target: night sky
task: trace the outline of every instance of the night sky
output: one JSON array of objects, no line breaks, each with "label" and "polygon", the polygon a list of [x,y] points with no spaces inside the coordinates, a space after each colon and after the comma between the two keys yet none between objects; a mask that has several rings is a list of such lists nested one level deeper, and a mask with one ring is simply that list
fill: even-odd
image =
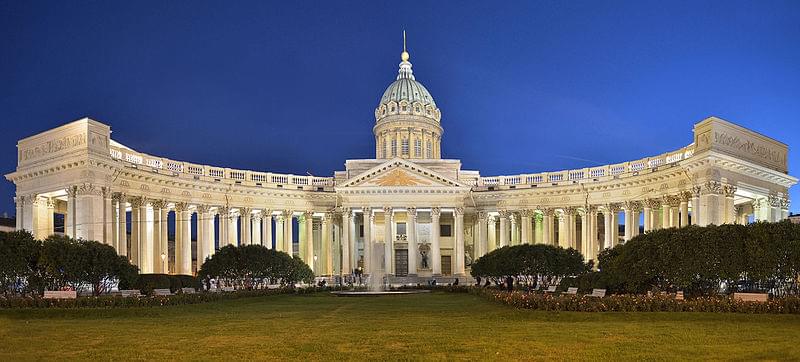
[{"label": "night sky", "polygon": [[[713,114],[789,144],[789,173],[800,176],[800,1],[649,2],[645,1],[447,2],[296,2],[110,1],[0,1],[0,169],[5,174],[16,169],[16,140],[86,116],[111,125],[114,139],[141,152],[198,163],[263,171],[330,176],[349,159],[374,157],[373,113],[380,96],[396,76],[402,44],[402,30],[406,28],[415,77],[429,89],[443,113],[443,157],[461,159],[464,169],[479,170],[484,176],[570,169],[632,160],[677,149],[692,142],[692,125]],[[13,213],[13,183],[0,181],[0,212]],[[800,211],[800,186],[791,192],[792,211]]]}]

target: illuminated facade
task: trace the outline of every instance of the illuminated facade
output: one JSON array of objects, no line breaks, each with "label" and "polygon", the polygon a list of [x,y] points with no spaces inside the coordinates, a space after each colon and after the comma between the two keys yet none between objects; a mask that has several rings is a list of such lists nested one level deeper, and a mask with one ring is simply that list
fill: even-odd
[{"label": "illuminated facade", "polygon": [[486,177],[476,171],[462,170],[460,160],[441,159],[442,115],[429,91],[414,77],[408,54],[404,51],[397,79],[386,89],[375,110],[375,158],[346,161],[345,168],[329,178],[235,169],[178,161],[137,151],[112,140],[110,127],[87,117],[18,141],[18,167],[5,177],[16,184],[17,229],[30,230],[38,239],[53,234],[54,214],[64,214],[66,235],[108,243],[146,272],[194,273],[198,263],[222,246],[260,244],[300,256],[319,276],[345,275],[360,267],[368,274],[379,271],[400,280],[414,281],[442,275],[467,275],[471,261],[492,250],[509,244],[540,243],[576,248],[588,259],[595,259],[599,251],[654,229],[700,224],[744,223],[754,220],[778,221],[788,217],[788,189],[798,181],[787,173],[787,145],[718,118],[710,117],[694,125],[692,142],[683,148],[632,161],[573,170]]}]

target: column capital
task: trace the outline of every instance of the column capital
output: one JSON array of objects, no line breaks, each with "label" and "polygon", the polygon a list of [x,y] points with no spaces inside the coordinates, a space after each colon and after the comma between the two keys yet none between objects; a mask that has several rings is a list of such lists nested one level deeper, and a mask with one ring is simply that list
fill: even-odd
[{"label": "column capital", "polygon": [[477,212],[477,216],[478,220],[485,222],[488,218],[488,213],[485,211],[480,210]]},{"label": "column capital", "polygon": [[132,208],[138,208],[147,204],[147,200],[144,197],[140,196],[134,196],[136,197],[131,197],[129,200],[130,203]]},{"label": "column capital", "polygon": [[671,207],[676,207],[680,206],[681,200],[679,196],[677,195],[665,195],[663,199],[665,204]]},{"label": "column capital", "polygon": [[737,187],[733,185],[727,184],[723,186],[723,192],[725,196],[729,198],[733,198],[737,190]]},{"label": "column capital", "polygon": [[707,181],[704,185],[704,187],[706,191],[707,192],[705,193],[718,195],[722,193],[722,185],[720,182],[716,181]]},{"label": "column capital", "polygon": [[660,207],[661,205],[661,200],[659,199],[653,198],[649,198],[645,200],[644,201],[645,208],[655,209]]},{"label": "column capital", "polygon": [[692,193],[692,197],[699,198],[701,194],[702,190],[702,186],[698,185],[694,185],[696,186],[693,186],[690,192]]},{"label": "column capital", "polygon": [[541,212],[543,216],[554,216],[555,214],[555,210],[554,208],[546,207],[545,208],[541,208],[539,209]]},{"label": "column capital", "polygon": [[189,206],[188,203],[182,202],[176,202],[175,205],[175,210],[176,212],[180,212],[187,211]]},{"label": "column capital", "polygon": [[565,214],[568,215],[575,215],[577,211],[578,207],[574,207],[570,206],[572,207],[566,207],[563,209]]},{"label": "column capital", "polygon": [[106,186],[102,186],[101,189],[101,193],[104,198],[108,198],[112,197],[112,193],[110,187]]},{"label": "column capital", "polygon": [[680,192],[678,196],[680,197],[681,202],[689,202],[692,197],[692,191],[687,191],[689,190]]},{"label": "column capital", "polygon": [[454,208],[454,215],[457,216],[463,216],[464,214],[464,208],[462,207],[458,207]]},{"label": "column capital", "polygon": [[160,199],[156,200],[154,200],[151,202],[151,206],[155,209],[160,209],[165,208],[167,204],[166,200]]},{"label": "column capital", "polygon": [[642,203],[638,201],[632,200],[628,201],[626,201],[623,206],[627,213],[628,212],[640,212],[642,209]]},{"label": "column capital", "polygon": [[433,207],[432,209],[431,207],[431,216],[437,218],[437,219],[440,217],[441,213],[441,208],[437,207]]},{"label": "column capital", "polygon": [[788,196],[784,195],[781,199],[780,201],[781,209],[786,210],[788,211],[790,206],[790,198],[789,200]]},{"label": "column capital", "polygon": [[416,207],[409,207],[406,209],[408,217],[416,221],[417,216],[418,216]]},{"label": "column capital", "polygon": [[281,213],[282,217],[286,219],[291,219],[293,214],[293,211],[291,210],[283,210]]},{"label": "column capital", "polygon": [[781,205],[781,199],[777,194],[777,193],[773,192],[769,193],[767,198],[768,204],[772,207],[780,207]]},{"label": "column capital", "polygon": [[[70,186],[68,186],[65,190],[69,197],[76,197],[78,194],[78,186],[72,185]],[[23,200],[23,204],[24,202],[24,196],[22,196]]]}]

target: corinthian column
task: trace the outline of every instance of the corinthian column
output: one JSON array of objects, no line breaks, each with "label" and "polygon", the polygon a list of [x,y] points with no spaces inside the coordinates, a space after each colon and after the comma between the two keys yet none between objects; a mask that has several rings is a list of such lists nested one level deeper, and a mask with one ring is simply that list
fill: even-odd
[{"label": "corinthian column", "polygon": [[304,248],[305,254],[303,257],[313,272],[317,272],[314,261],[314,255],[313,228],[313,211],[307,211],[304,213],[305,229],[305,238],[304,236],[305,246]]},{"label": "corinthian column", "polygon": [[329,276],[333,275],[333,251],[331,237],[332,233],[331,226],[331,221],[332,215],[330,212],[326,212],[322,217],[321,234],[321,246],[322,264],[321,274]]},{"label": "corinthian column", "polygon": [[240,237],[240,245],[251,245],[251,225],[252,209],[245,207],[239,209]]},{"label": "corinthian column", "polygon": [[736,223],[736,211],[734,205],[734,197],[738,187],[731,185],[724,185],[723,189],[724,199],[724,207],[723,214],[725,218],[723,223],[732,224]]},{"label": "corinthian column", "polygon": [[342,275],[352,274],[352,269],[350,264],[351,256],[350,239],[350,235],[351,213],[349,208],[345,208],[342,213],[342,225],[341,229],[342,231],[341,246],[342,250],[341,271]]},{"label": "corinthian column", "polygon": [[417,211],[415,207],[407,208],[407,232],[408,254],[408,276],[417,276],[417,256],[418,252],[416,227],[417,217]]},{"label": "corinthian column", "polygon": [[521,243],[526,244],[534,244],[531,235],[531,218],[532,214],[531,210],[523,210],[521,214],[521,220],[522,226],[521,231],[522,235],[521,239]]},{"label": "corinthian column", "polygon": [[262,221],[262,215],[260,210],[258,213],[252,216],[251,237],[251,243],[255,245],[263,245],[262,240],[262,225],[261,227]]},{"label": "corinthian column", "polygon": [[487,233],[488,227],[487,225],[488,221],[487,219],[488,217],[487,213],[483,211],[479,211],[477,215],[478,223],[478,227],[476,247],[476,258],[479,258],[486,254],[488,249],[488,242]]},{"label": "corinthian column", "polygon": [[131,263],[137,266],[141,266],[140,253],[140,235],[141,229],[140,225],[141,221],[141,206],[144,201],[142,197],[134,197],[130,199],[131,207],[131,236],[130,257]]},{"label": "corinthian column", "polygon": [[551,208],[542,208],[543,219],[542,226],[543,234],[542,238],[544,244],[549,245],[555,245],[554,238],[554,218],[555,210]]},{"label": "corinthian column", "polygon": [[688,203],[691,198],[691,192],[685,191],[679,194],[680,199],[679,210],[680,223],[680,227],[684,227],[689,225],[689,220]]},{"label": "corinthian column", "polygon": [[372,227],[374,220],[371,208],[366,206],[362,208],[362,221],[364,233],[363,239],[364,243],[364,272],[367,274],[372,274],[375,266],[374,259],[373,246]]},{"label": "corinthian column", "polygon": [[181,202],[175,203],[176,217],[176,237],[175,250],[176,248],[175,269],[177,274],[186,275],[191,275],[191,264],[192,260],[191,255],[191,244],[190,213],[188,210],[188,204]]},{"label": "corinthian column", "polygon": [[441,276],[441,254],[439,238],[440,238],[440,222],[441,208],[435,207],[431,209],[431,233],[430,237],[431,243],[432,275],[437,276]]},{"label": "corinthian column", "polygon": [[264,209],[262,212],[262,226],[263,238],[262,243],[269,249],[273,249],[272,238],[273,240],[272,233],[272,210]]},{"label": "corinthian column", "polygon": [[283,213],[283,218],[284,222],[283,225],[284,229],[283,234],[284,238],[283,243],[284,243],[284,247],[283,251],[287,252],[291,256],[294,254],[292,237],[293,230],[293,220],[292,222],[293,212],[290,210],[285,210]]},{"label": "corinthian column", "polygon": [[457,276],[463,276],[465,273],[465,265],[464,257],[465,253],[464,240],[464,212],[463,208],[454,208],[455,224],[455,242],[454,246],[455,258],[455,269],[454,274]]},{"label": "corinthian column", "polygon": [[162,248],[163,244],[161,239],[162,233],[161,234],[162,212],[167,204],[164,200],[155,200],[151,203],[153,211],[153,222],[152,239],[153,251],[151,256],[153,265],[153,273],[163,273],[164,270],[165,260],[162,259],[161,255],[166,253],[166,249]]},{"label": "corinthian column", "polygon": [[393,211],[391,207],[384,207],[385,238],[384,249],[384,259],[385,273],[388,275],[394,275],[394,255],[393,224]]},{"label": "corinthian column", "polygon": [[118,225],[117,223],[118,228],[117,235],[118,237],[116,246],[118,254],[122,256],[128,256],[127,222],[126,198],[124,194],[120,193],[117,194],[118,200],[117,199],[118,209]]},{"label": "corinthian column", "polygon": [[509,238],[508,221],[509,211],[499,211],[499,225],[500,229],[499,236],[500,239],[498,243],[498,249],[508,245]]}]

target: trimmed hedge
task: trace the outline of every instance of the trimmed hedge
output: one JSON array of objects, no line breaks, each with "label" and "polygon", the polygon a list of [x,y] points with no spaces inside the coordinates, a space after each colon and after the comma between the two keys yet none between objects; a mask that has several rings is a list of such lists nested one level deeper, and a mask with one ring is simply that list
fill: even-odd
[{"label": "trimmed hedge", "polygon": [[140,274],[132,284],[133,285],[125,285],[128,283],[121,283],[120,289],[137,289],[141,291],[142,294],[151,295],[154,289],[170,289],[172,293],[176,293],[182,288],[189,288],[202,289],[202,284],[195,277],[188,275],[149,274]]},{"label": "trimmed hedge", "polygon": [[342,288],[318,288],[314,287],[302,288],[285,287],[278,289],[244,290],[233,292],[219,292],[215,293],[205,292],[193,294],[177,294],[169,296],[148,296],[137,298],[133,297],[105,296],[78,297],[77,299],[45,299],[38,296],[30,296],[22,297],[14,296],[6,297],[0,296],[0,309],[39,308],[64,308],[68,309],[81,308],[115,308],[138,307],[153,307],[196,304],[217,301],[285,294],[307,294],[324,291],[338,290]]},{"label": "trimmed hedge", "polygon": [[548,311],[603,312],[697,312],[771,314],[800,314],[800,297],[795,296],[771,299],[766,302],[746,302],[734,300],[728,297],[703,297],[684,300],[676,300],[670,297],[658,295],[650,297],[641,295],[613,295],[602,298],[596,298],[572,295],[563,295],[517,292],[509,292],[491,289],[473,288],[473,293],[493,301],[503,303],[517,308]]}]

